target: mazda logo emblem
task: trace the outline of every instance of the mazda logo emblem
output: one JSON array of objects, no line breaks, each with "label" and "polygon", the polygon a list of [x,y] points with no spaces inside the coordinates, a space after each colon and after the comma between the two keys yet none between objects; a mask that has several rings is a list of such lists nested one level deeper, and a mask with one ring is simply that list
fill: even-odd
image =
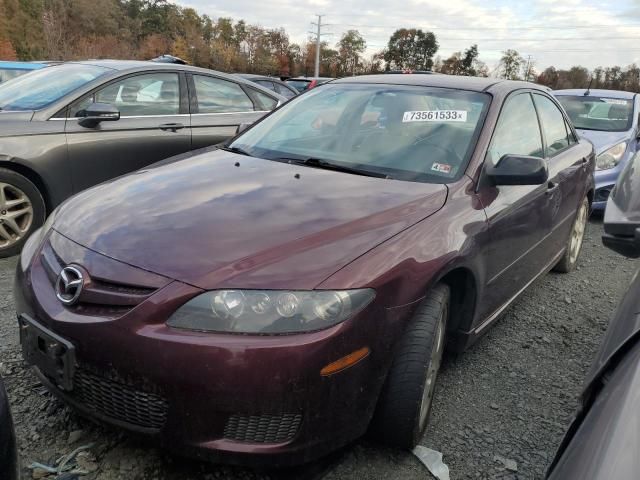
[{"label": "mazda logo emblem", "polygon": [[67,266],[62,269],[57,279],[55,288],[56,290],[56,296],[64,305],[72,305],[76,303],[81,294],[84,284],[84,278],[82,273],[75,267]]}]

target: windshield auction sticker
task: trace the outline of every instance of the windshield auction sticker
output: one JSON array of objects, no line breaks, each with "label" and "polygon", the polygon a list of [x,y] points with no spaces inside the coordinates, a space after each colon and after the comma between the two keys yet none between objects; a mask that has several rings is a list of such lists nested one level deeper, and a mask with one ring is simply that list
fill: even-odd
[{"label": "windshield auction sticker", "polygon": [[431,110],[429,111],[410,111],[404,112],[402,123],[411,122],[467,122],[467,111],[455,110]]}]

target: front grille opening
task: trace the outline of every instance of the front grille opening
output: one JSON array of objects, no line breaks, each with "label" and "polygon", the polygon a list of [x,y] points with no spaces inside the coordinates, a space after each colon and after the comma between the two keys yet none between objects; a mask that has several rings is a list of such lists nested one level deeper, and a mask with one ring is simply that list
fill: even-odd
[{"label": "front grille opening", "polygon": [[596,191],[594,197],[594,201],[598,202],[607,201],[611,193],[611,191],[613,187],[604,187],[597,190]]},{"label": "front grille opening", "polygon": [[233,440],[240,442],[259,443],[281,443],[293,439],[299,429],[302,418],[302,414],[284,413],[285,414],[267,415],[241,415],[235,414],[230,417],[225,425],[224,436],[226,439]]},{"label": "front grille opening", "polygon": [[168,409],[168,401],[159,394],[141,390],[138,386],[134,386],[85,369],[78,369],[74,377],[74,388],[70,393],[73,398],[86,408],[110,419],[116,420],[130,426],[153,430],[161,430],[166,421]]}]

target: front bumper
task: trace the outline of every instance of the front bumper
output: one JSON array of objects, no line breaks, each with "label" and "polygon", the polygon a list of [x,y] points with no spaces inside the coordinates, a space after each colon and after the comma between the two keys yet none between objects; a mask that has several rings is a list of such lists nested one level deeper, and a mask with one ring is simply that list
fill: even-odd
[{"label": "front bumper", "polygon": [[[355,317],[341,324],[320,332],[280,336],[253,336],[189,332],[168,328],[164,322],[175,309],[201,290],[170,280],[141,303],[124,313],[118,312],[107,318],[90,309],[84,311],[63,307],[56,297],[45,263],[44,252],[37,252],[29,268],[24,271],[19,261],[14,288],[17,313],[34,318],[50,331],[69,341],[74,347],[76,364],[72,388],[66,390],[40,371],[44,383],[54,392],[85,415],[151,436],[173,451],[211,460],[254,465],[283,466],[304,463],[345,445],[365,432],[373,412],[391,357],[389,353],[394,337],[390,328],[402,319],[402,310],[387,311],[372,304]],[[80,258],[88,271],[112,272],[132,268],[78,246],[54,233],[55,241],[63,247],[56,250],[68,265]],[[346,370],[328,377],[321,376],[320,371],[324,366],[364,346],[371,348],[370,355]]]}]

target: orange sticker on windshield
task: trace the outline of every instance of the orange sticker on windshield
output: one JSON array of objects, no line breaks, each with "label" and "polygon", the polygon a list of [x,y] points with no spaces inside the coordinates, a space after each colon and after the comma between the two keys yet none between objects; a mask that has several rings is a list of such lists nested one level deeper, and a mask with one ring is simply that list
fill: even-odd
[{"label": "orange sticker on windshield", "polygon": [[442,163],[433,163],[431,170],[441,173],[445,173],[448,174],[450,173],[452,168],[451,165]]}]

